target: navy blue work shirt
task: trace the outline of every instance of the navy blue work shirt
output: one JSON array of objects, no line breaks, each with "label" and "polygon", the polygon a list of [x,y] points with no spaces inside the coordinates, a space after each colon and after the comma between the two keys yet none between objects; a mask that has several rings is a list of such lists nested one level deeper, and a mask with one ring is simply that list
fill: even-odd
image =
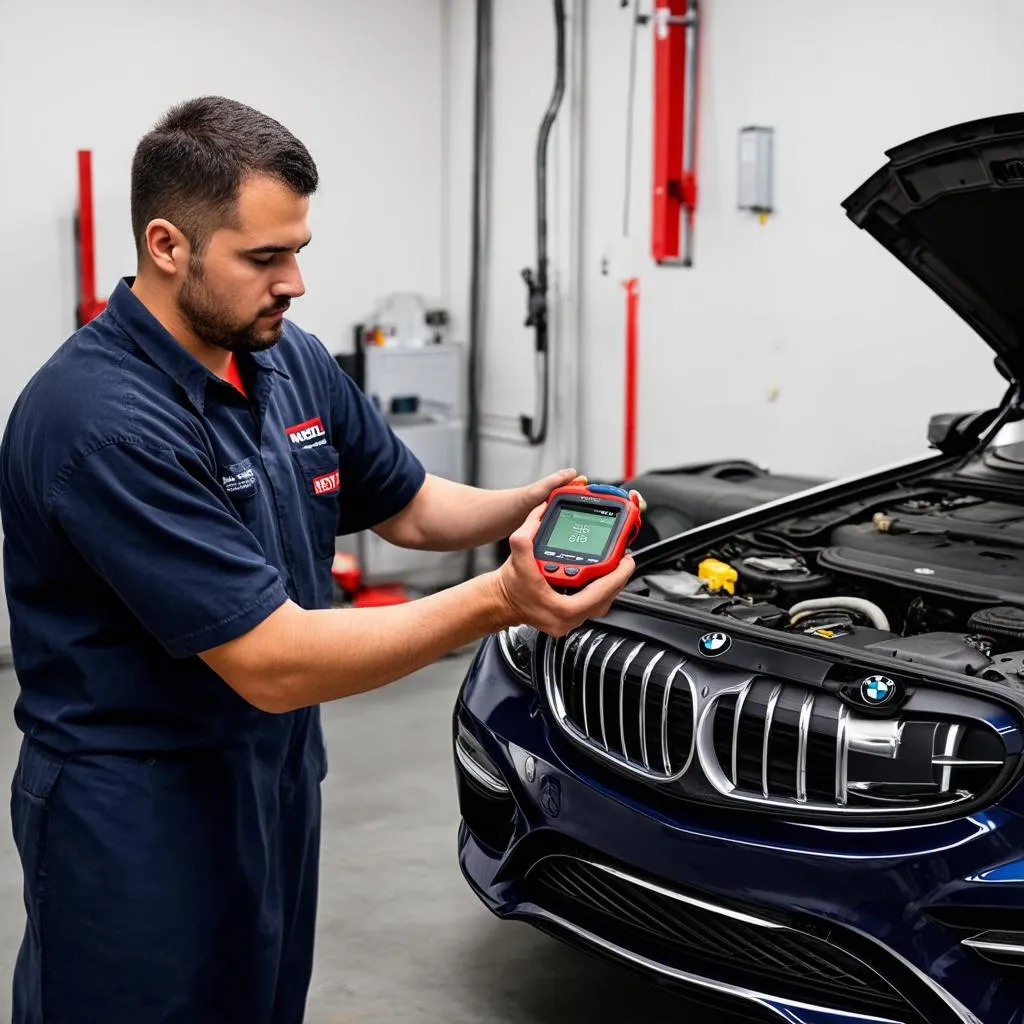
[{"label": "navy blue work shirt", "polygon": [[4,531],[4,565],[15,665],[22,690],[14,713],[23,732],[62,754],[210,749],[258,739],[261,721],[271,718],[245,702],[195,655],[246,633],[289,598],[308,610],[331,605],[335,536],[370,528],[406,508],[423,483],[425,470],[317,339],[286,320],[278,344],[267,351],[237,356],[248,398],[210,372],[173,339],[133,294],[128,278],[119,283],[104,313],[74,334],[36,374],[17,401],[0,446],[0,502]]}]

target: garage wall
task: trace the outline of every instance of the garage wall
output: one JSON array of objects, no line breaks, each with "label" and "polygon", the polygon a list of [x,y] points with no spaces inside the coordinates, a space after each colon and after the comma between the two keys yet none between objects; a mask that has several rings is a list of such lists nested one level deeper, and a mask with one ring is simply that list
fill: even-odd
[{"label": "garage wall", "polygon": [[[318,163],[323,183],[310,215],[316,240],[302,257],[308,295],[294,308],[296,319],[334,350],[350,348],[351,325],[369,312],[378,298],[393,290],[418,290],[435,301],[442,293],[442,130],[441,0],[396,0],[384,5],[352,0],[292,0],[287,8],[271,0],[180,0],[173,4],[141,4],[132,0],[60,0],[36,5],[0,0],[0,217],[5,245],[0,246],[0,292],[4,340],[0,378],[0,422],[5,422],[14,399],[30,375],[74,329],[75,271],[72,226],[77,194],[75,150],[93,149],[99,293],[105,295],[135,267],[128,208],[130,160],[137,141],[168,106],[192,95],[219,93],[243,100],[278,118],[306,142]],[[0,607],[0,648],[7,644],[7,616]]]},{"label": "garage wall", "polygon": [[[526,327],[527,289],[520,272],[536,267],[535,158],[539,125],[551,98],[554,81],[555,36],[551,0],[493,0],[493,85],[485,194],[488,198],[487,244],[481,258],[483,311],[481,337],[481,484],[500,488],[533,479],[575,457],[577,427],[575,368],[571,359],[579,295],[578,280],[581,198],[572,187],[574,164],[582,154],[573,148],[573,128],[578,124],[582,91],[577,72],[582,47],[573,45],[574,26],[592,0],[566,0],[568,65],[565,95],[548,144],[548,243],[550,291],[549,331],[554,350],[548,442],[543,448],[523,444],[518,418],[534,414],[537,391],[534,329]],[[455,333],[462,339],[469,337],[472,220],[475,17],[476,0],[445,0],[447,131],[445,187],[449,245],[446,255],[448,298]]]},{"label": "garage wall", "polygon": [[[950,0],[705,0],[699,162],[701,192],[694,269],[654,269],[648,258],[652,30],[642,30],[638,52],[631,222],[641,250],[641,395],[639,465],[648,468],[718,457],[750,457],[780,471],[843,475],[923,449],[927,419],[932,411],[985,407],[1003,391],[985,346],[921,284],[846,219],[839,203],[884,161],[885,148],[946,124],[1021,106],[1024,69],[1015,50],[1024,29],[1024,8],[1012,0],[964,6]],[[602,256],[621,234],[630,17],[617,1],[599,0],[586,4],[582,262],[580,269],[582,411],[574,460],[594,476],[621,473],[624,292],[615,277],[601,275]],[[492,189],[495,239],[522,236],[533,209],[532,144],[551,80],[550,3],[539,1],[497,5],[508,32],[499,36],[495,64],[502,96],[520,95],[523,110],[496,109],[495,165],[502,170]],[[491,269],[491,307],[507,318],[487,339],[496,407],[522,406],[529,385],[518,325],[522,287],[506,266]],[[776,129],[776,214],[764,225],[735,209],[737,130],[756,122]],[[495,449],[492,475],[522,471],[522,457]],[[541,461],[562,461],[551,449]]]}]

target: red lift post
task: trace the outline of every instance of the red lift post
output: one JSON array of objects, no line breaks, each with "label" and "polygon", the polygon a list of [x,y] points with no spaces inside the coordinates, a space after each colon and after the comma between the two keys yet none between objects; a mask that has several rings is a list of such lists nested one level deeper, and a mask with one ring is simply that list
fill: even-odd
[{"label": "red lift post", "polygon": [[651,254],[657,265],[692,266],[694,219],[697,201],[696,155],[698,0],[658,0],[652,16],[654,31],[654,86]]},{"label": "red lift post", "polygon": [[77,222],[78,265],[79,273],[79,300],[76,312],[78,326],[83,326],[102,312],[107,301],[96,296],[95,243],[92,178],[92,154],[90,150],[78,150],[79,207]]},{"label": "red lift post", "polygon": [[[695,210],[697,205],[696,155],[697,151],[698,0],[657,0],[651,17],[654,35],[651,255],[657,265],[692,267]],[[636,473],[638,369],[639,353],[639,280],[633,273],[623,282],[626,292],[624,439],[624,479],[630,480]]]}]

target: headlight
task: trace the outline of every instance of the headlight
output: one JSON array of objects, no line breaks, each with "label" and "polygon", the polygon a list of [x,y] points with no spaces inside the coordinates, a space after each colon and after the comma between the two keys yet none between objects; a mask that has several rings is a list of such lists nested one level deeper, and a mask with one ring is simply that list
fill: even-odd
[{"label": "headlight", "polygon": [[502,631],[498,634],[499,647],[505,662],[518,678],[532,686],[536,686],[533,670],[534,653],[539,631],[533,627],[518,625]]}]

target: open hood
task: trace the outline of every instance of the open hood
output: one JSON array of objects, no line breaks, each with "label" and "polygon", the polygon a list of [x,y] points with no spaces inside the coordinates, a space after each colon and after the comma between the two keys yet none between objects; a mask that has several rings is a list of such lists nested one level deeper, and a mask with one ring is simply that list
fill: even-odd
[{"label": "open hood", "polygon": [[997,354],[997,365],[1007,379],[1024,380],[1024,113],[1013,113],[950,127],[906,143],[887,152],[890,161],[842,203],[851,219],[874,237],[929,286],[982,336]]}]

